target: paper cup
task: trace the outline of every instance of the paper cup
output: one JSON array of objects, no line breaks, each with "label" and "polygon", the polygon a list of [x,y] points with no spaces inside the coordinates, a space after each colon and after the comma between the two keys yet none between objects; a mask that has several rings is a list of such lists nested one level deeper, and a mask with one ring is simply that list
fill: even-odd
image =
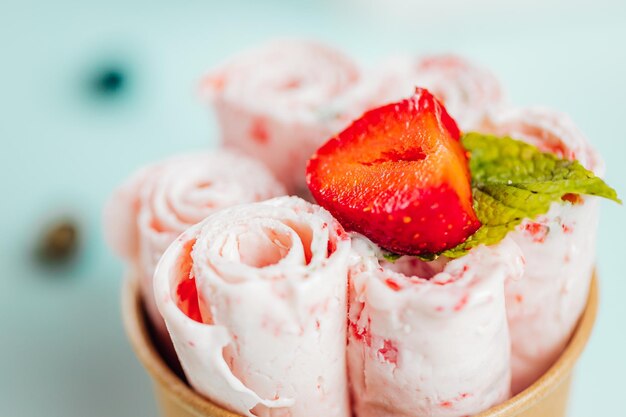
[{"label": "paper cup", "polygon": [[[156,396],[161,407],[162,415],[166,417],[242,417],[218,406],[197,393],[186,383],[182,374],[171,369],[179,369],[177,364],[167,365],[153,342],[150,329],[146,317],[137,280],[132,278],[125,281],[122,294],[122,311],[125,328],[134,350],[154,381]],[[566,414],[573,369],[590,336],[595,321],[598,304],[598,290],[597,279],[594,275],[586,307],[569,343],[559,358],[546,373],[528,388],[509,400],[474,417],[564,417]]]}]

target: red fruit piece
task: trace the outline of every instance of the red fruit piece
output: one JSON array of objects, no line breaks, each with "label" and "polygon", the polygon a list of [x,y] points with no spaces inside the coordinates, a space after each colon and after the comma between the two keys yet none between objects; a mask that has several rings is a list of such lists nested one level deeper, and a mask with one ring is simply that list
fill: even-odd
[{"label": "red fruit piece", "polygon": [[193,261],[191,257],[191,252],[196,240],[192,239],[185,244],[183,256],[179,260],[179,280],[176,292],[176,303],[183,313],[193,320],[201,323],[203,322],[202,311],[200,305],[200,299],[197,291],[195,278],[192,271],[193,265]]},{"label": "red fruit piece", "polygon": [[472,207],[470,176],[466,153],[459,141],[460,133],[455,121],[450,117],[443,106],[425,89],[417,88],[414,97],[369,111],[345,130],[325,143],[309,161],[307,167],[307,183],[317,202],[328,210],[348,229],[360,232],[382,247],[398,254],[426,255],[440,252],[460,244],[481,226]]}]

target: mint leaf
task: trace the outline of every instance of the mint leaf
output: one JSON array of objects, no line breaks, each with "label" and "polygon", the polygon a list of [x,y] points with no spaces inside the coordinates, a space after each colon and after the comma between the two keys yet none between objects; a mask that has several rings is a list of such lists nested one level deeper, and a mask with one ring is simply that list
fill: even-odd
[{"label": "mint leaf", "polygon": [[[382,258],[391,263],[394,263],[400,258],[405,255],[390,252],[386,250],[382,250]],[[427,254],[423,255],[412,255],[419,259],[426,262],[432,261],[438,258],[441,254]]]},{"label": "mint leaf", "polygon": [[392,263],[398,260],[402,255],[391,252],[385,251],[383,251],[382,256],[387,261]]},{"label": "mint leaf", "polygon": [[602,197],[621,203],[616,192],[603,181],[577,162],[561,159],[552,154],[542,152],[532,145],[507,137],[499,137],[477,133],[468,133],[462,137],[462,144],[470,154],[469,164],[472,178],[474,209],[482,224],[481,228],[461,244],[441,254],[453,258],[462,256],[470,249],[481,244],[491,245],[497,243],[526,218],[534,218],[547,212],[553,202],[562,202],[562,197],[566,194],[584,194]]},{"label": "mint leaf", "polygon": [[602,180],[586,169],[577,161],[561,159],[552,154],[539,151],[535,146],[507,137],[502,138],[478,133],[468,133],[461,138],[463,146],[471,153],[469,162],[473,185],[498,184],[506,185],[524,189],[532,192],[564,195],[570,193],[595,195],[613,200],[621,203],[615,191]]}]

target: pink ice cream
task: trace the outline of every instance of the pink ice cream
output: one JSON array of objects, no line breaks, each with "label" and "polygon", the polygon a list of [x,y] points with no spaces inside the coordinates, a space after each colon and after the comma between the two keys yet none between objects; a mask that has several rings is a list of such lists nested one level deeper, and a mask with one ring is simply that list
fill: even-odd
[{"label": "pink ice cream", "polygon": [[[521,248],[527,261],[524,279],[507,283],[506,292],[507,309],[512,342],[512,393],[518,393],[530,385],[554,363],[566,345],[584,308],[588,293],[595,260],[595,248],[598,219],[598,198],[589,196],[569,196],[567,201],[552,204],[549,212],[533,220],[526,220],[510,236]],[[500,113],[486,130],[502,136],[507,135],[530,143],[545,151],[567,159],[577,159],[582,165],[602,176],[604,169],[601,160],[589,145],[584,136],[566,115],[544,108],[512,109]]]},{"label": "pink ice cream", "polygon": [[304,174],[306,162],[316,149],[333,135],[348,126],[351,121],[373,106],[384,101],[385,89],[378,78],[365,73],[339,51],[313,42],[285,40],[271,42],[238,55],[207,76],[202,85],[204,94],[210,98],[214,106],[225,146],[238,149],[263,161],[287,187],[290,192],[300,192],[306,188]]},{"label": "pink ice cream", "polygon": [[349,340],[347,353],[355,415],[359,417],[410,416],[456,417],[476,414],[510,397],[510,341],[506,319],[504,289],[505,281],[519,279],[523,271],[523,258],[517,245],[507,238],[496,246],[475,248],[467,256],[447,262],[444,258],[428,263],[406,256],[393,263],[382,261],[380,250],[366,238],[357,236],[353,240],[353,257],[349,278]]},{"label": "pink ice cream", "polygon": [[402,56],[393,58],[383,64],[381,70],[387,90],[387,95],[395,100],[410,96],[414,90],[416,86],[426,88],[441,101],[463,131],[477,130],[492,113],[502,107],[505,102],[504,93],[497,79],[491,72],[455,55],[433,55],[418,58]]},{"label": "pink ice cream", "polygon": [[117,253],[128,261],[139,276],[145,305],[152,321],[164,335],[165,327],[154,302],[152,279],[155,267],[164,251],[186,229],[221,208],[243,203],[259,201],[285,194],[285,189],[262,164],[240,154],[222,150],[176,156],[149,166],[137,172],[113,193],[104,211],[104,225],[106,240]]},{"label": "pink ice cream", "polygon": [[186,375],[193,388],[221,406],[246,416],[349,417],[345,354],[346,332],[346,289],[350,244],[349,237],[327,211],[296,197],[281,197],[266,202],[241,205],[217,212],[184,233],[166,251],[155,273],[155,295],[158,307],[165,320]]}]

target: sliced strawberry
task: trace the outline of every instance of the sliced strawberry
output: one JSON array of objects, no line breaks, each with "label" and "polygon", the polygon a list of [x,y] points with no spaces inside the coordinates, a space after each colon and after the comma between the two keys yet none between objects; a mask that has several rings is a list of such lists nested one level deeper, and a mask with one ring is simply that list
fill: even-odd
[{"label": "sliced strawberry", "polygon": [[471,180],[465,151],[459,141],[460,133],[456,124],[439,102],[425,89],[417,88],[414,97],[369,111],[345,130],[325,143],[308,162],[307,169],[307,183],[317,202],[328,210],[348,229],[360,232],[382,247],[398,254],[425,255],[443,251],[465,241],[481,225],[472,208]]}]

